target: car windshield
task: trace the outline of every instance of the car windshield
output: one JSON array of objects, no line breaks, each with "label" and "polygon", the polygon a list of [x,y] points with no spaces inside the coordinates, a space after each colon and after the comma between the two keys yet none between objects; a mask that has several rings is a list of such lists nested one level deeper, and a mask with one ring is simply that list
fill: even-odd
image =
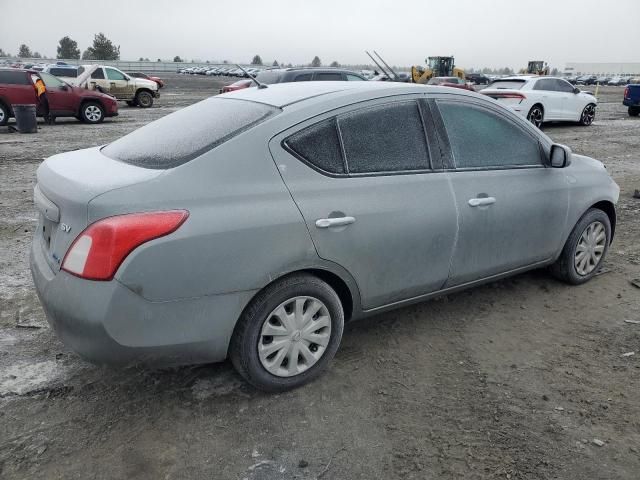
[{"label": "car windshield", "polygon": [[511,79],[509,80],[495,80],[486,87],[489,89],[493,88],[494,89],[521,89],[527,81],[523,79],[522,80],[516,79]]},{"label": "car windshield", "polygon": [[159,169],[169,169],[188,162],[281,111],[274,106],[244,100],[223,98],[209,98],[159,119],[113,142],[102,149],[102,153],[110,158],[146,168]]}]

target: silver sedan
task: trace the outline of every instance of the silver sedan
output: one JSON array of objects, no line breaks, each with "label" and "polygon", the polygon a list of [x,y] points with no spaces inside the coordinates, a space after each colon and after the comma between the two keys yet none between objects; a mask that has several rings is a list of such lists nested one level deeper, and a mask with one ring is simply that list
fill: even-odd
[{"label": "silver sedan", "polygon": [[575,154],[487,96],[450,88],[379,82],[307,82],[248,89],[207,99],[154,122],[106,146],[55,155],[38,168],[35,201],[41,219],[31,248],[31,268],[36,287],[50,323],[64,342],[82,356],[97,363],[188,363],[222,361],[227,357],[250,383],[263,390],[280,391],[298,386],[318,376],[338,350],[345,322],[536,268],[547,267],[558,278],[573,285],[587,282],[602,265],[614,233],[619,189],[599,161]]}]

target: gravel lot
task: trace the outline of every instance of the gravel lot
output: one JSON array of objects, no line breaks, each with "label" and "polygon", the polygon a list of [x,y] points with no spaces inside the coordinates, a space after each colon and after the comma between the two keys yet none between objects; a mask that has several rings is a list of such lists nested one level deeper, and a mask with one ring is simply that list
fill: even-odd
[{"label": "gravel lot", "polygon": [[244,384],[227,363],[159,371],[103,369],[86,363],[64,347],[48,328],[30,279],[27,252],[35,221],[32,199],[35,171],[42,159],[57,153],[106,143],[146,123],[217,92],[221,82],[215,78],[170,75],[161,97],[151,110],[121,107],[120,116],[93,127],[62,118],[55,126],[42,125],[37,135],[0,134],[0,445],[0,478],[84,479],[132,478],[253,479],[432,479],[637,479],[640,471],[640,324],[625,321],[640,321],[640,290],[629,281],[640,276],[640,200],[632,198],[633,190],[640,187],[640,118],[628,118],[619,87],[603,87],[596,122],[590,127],[547,125],[544,130],[555,140],[603,161],[622,189],[617,233],[603,273],[584,286],[570,287],[553,280],[545,271],[537,271],[349,325],[341,348],[326,374],[313,384],[282,395],[265,395]]}]

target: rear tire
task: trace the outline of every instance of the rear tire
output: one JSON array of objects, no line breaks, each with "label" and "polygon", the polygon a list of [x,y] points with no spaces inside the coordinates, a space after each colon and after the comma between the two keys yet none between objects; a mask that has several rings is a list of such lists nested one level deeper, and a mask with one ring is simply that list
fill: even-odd
[{"label": "rear tire", "polygon": [[639,116],[640,114],[640,107],[631,107],[631,105],[628,109],[628,112],[629,116]]},{"label": "rear tire", "polygon": [[0,103],[0,126],[3,126],[8,124],[9,118],[10,115],[9,110],[3,103]]},{"label": "rear tire", "polygon": [[83,122],[91,124],[95,124],[100,123],[104,120],[104,108],[99,103],[95,102],[85,102],[81,107],[80,115]]},{"label": "rear tire", "polygon": [[587,282],[597,273],[606,256],[611,239],[611,225],[608,215],[600,209],[590,208],[578,221],[568,238],[560,256],[550,268],[551,273],[558,279],[568,284],[577,285]]},{"label": "rear tire", "polygon": [[153,97],[151,93],[147,91],[143,90],[137,92],[135,99],[136,104],[142,108],[148,108],[152,107],[153,103]]},{"label": "rear tire", "polygon": [[596,110],[596,104],[588,104],[583,110],[580,119],[580,125],[584,126],[588,126],[592,124],[595,118]]},{"label": "rear tire", "polygon": [[544,121],[544,110],[543,105],[537,104],[532,106],[527,116],[527,120],[535,126],[540,129]]},{"label": "rear tire", "polygon": [[[251,384],[262,391],[279,392],[299,387],[318,377],[334,356],[340,344],[344,326],[344,315],[342,305],[337,294],[327,283],[312,275],[300,273],[285,277],[266,287],[250,302],[236,325],[229,348],[230,359],[235,369]],[[314,321],[320,326],[314,330]],[[270,349],[269,344],[276,347]],[[278,349],[277,344],[283,345]]]}]

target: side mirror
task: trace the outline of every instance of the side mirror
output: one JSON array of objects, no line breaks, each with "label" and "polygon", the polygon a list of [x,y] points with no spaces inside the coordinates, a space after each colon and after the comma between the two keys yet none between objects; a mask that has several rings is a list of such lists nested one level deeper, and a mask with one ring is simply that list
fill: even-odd
[{"label": "side mirror", "polygon": [[575,87],[574,87],[573,92],[574,94],[578,94],[582,91],[579,88]]},{"label": "side mirror", "polygon": [[553,144],[551,148],[550,155],[550,166],[554,168],[564,168],[570,165],[571,161],[571,157],[572,153],[570,148],[564,145],[558,144]]}]

